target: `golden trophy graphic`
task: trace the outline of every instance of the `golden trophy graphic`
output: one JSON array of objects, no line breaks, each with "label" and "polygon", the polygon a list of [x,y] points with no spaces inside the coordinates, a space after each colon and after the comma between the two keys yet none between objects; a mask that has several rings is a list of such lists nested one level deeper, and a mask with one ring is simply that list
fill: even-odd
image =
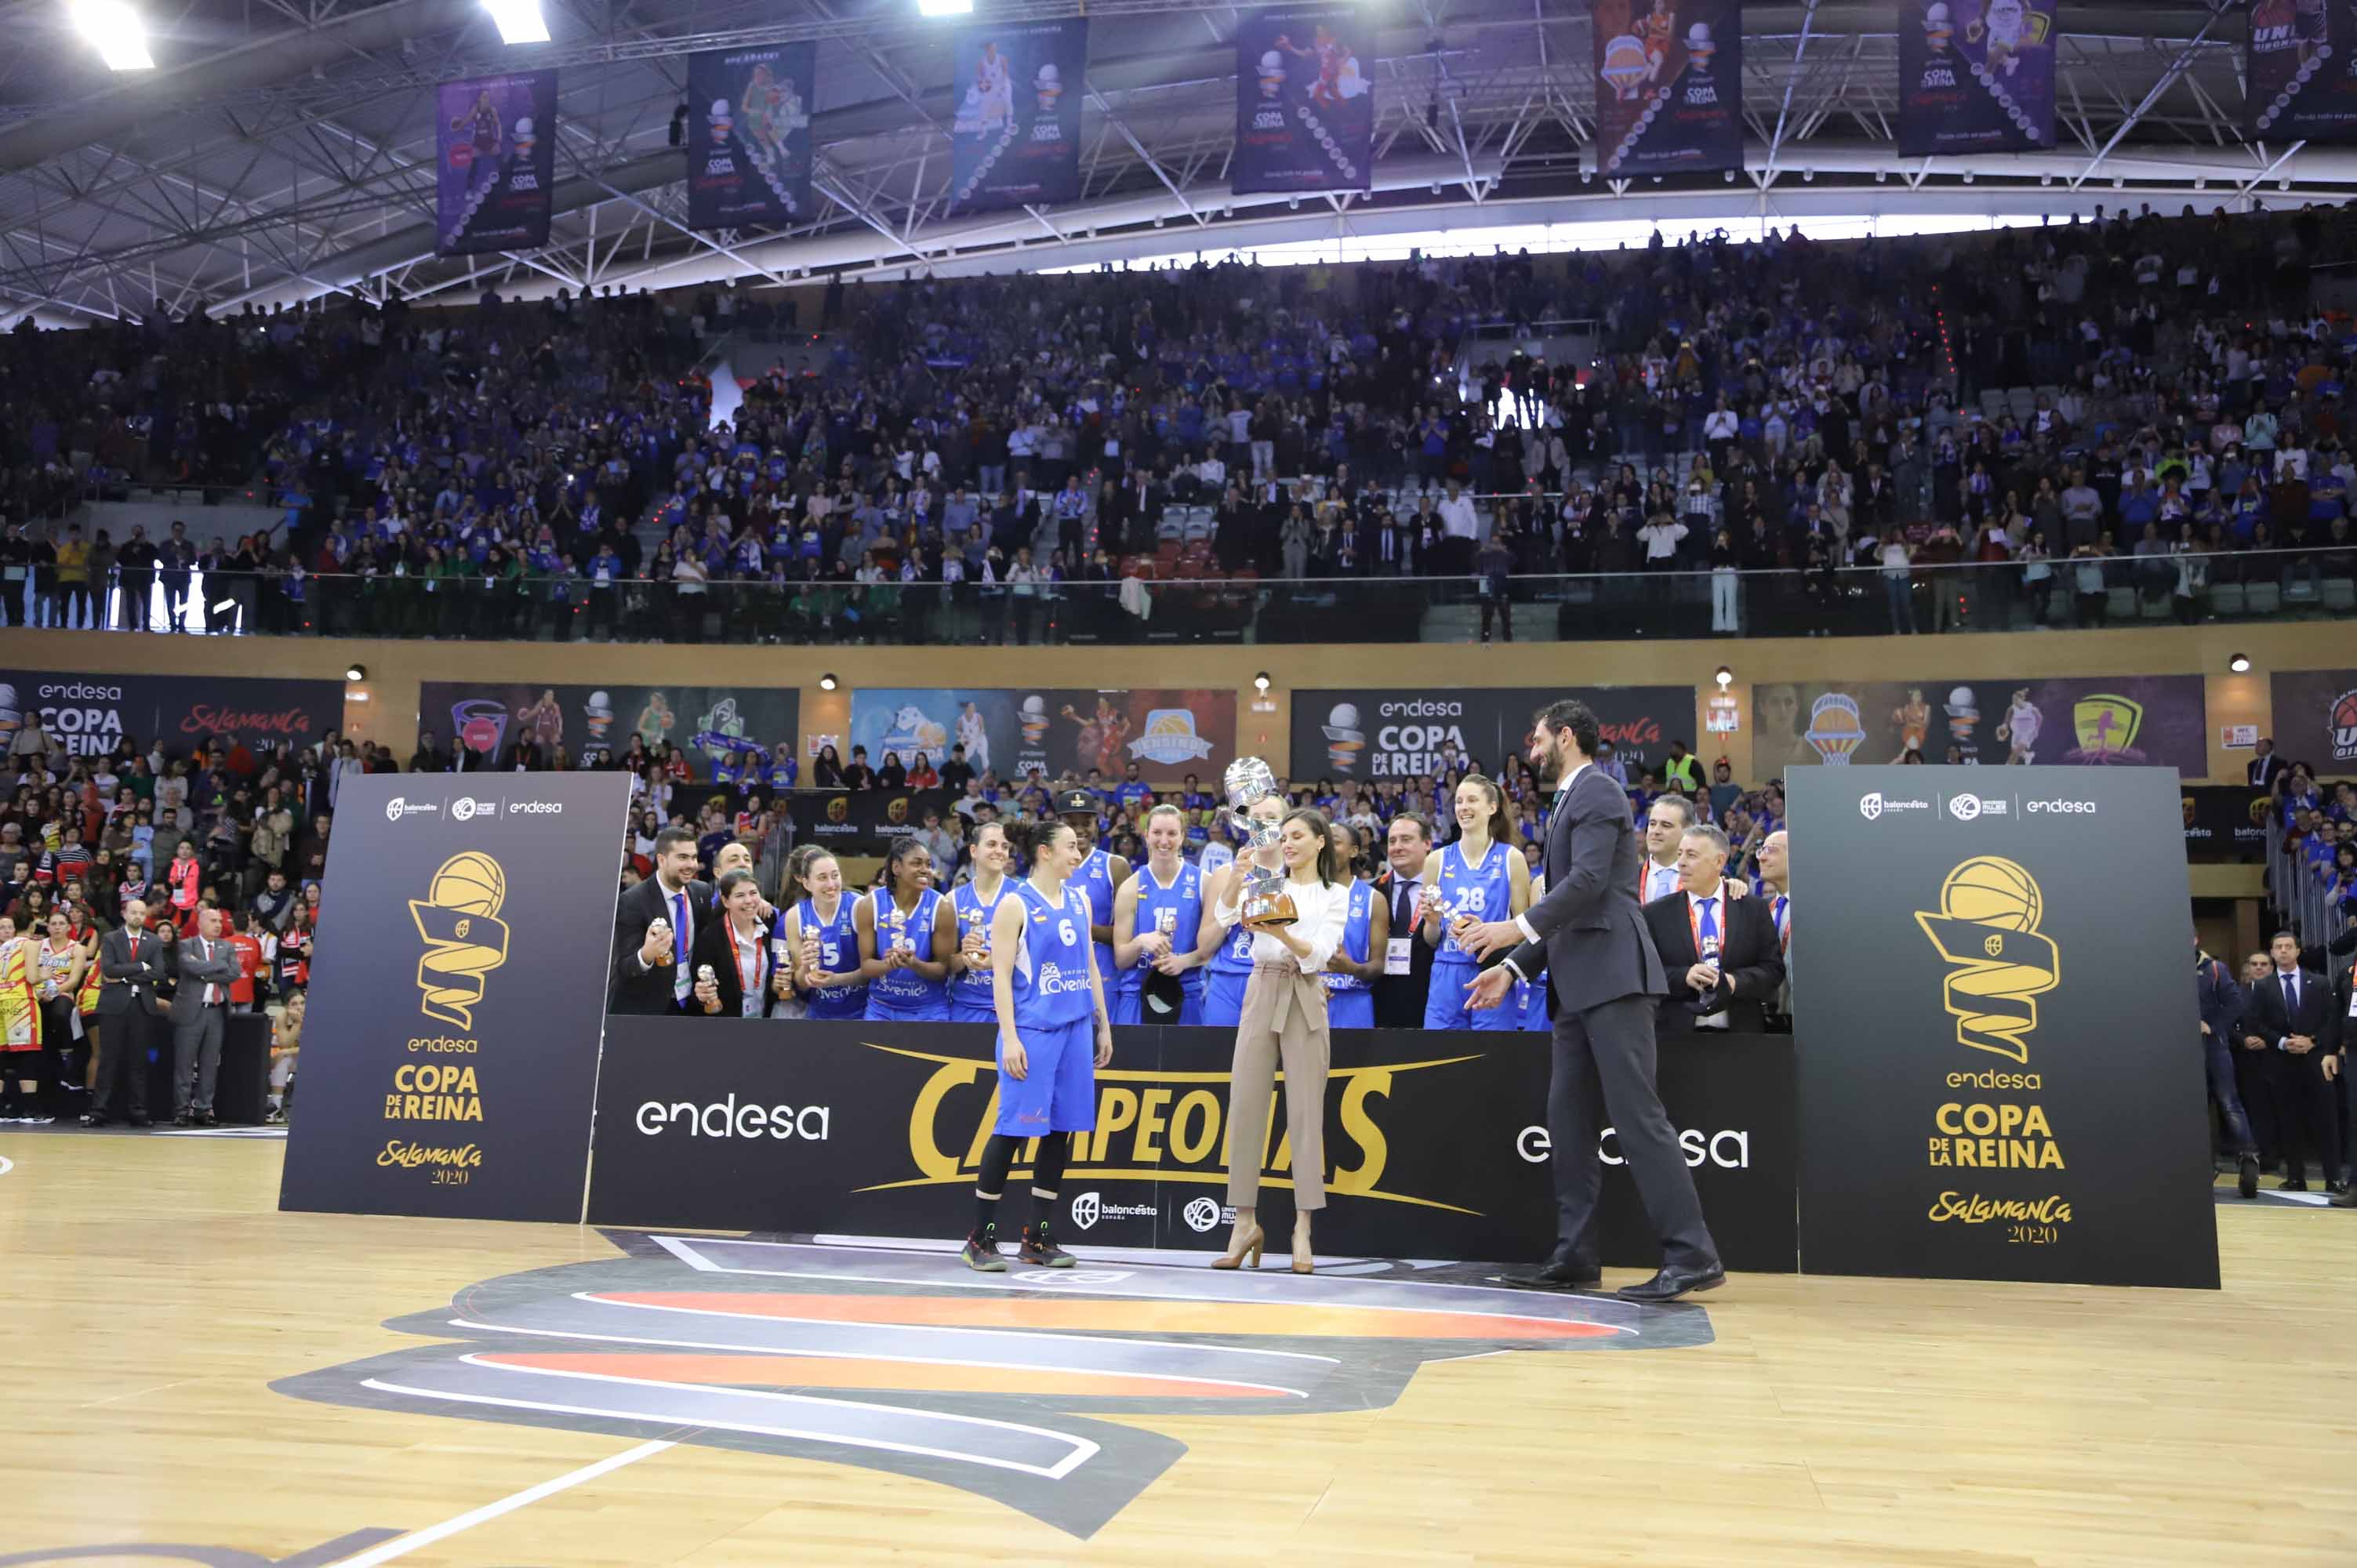
[{"label": "golden trophy graphic", "polygon": [[2028,1062],[2027,1036],[2037,1027],[2036,997],[2059,984],[2059,954],[2054,941],[2037,931],[2042,914],[2042,895],[2034,878],[2018,863],[1986,854],[1963,861],[1944,878],[1938,914],[1918,911],[1915,918],[1943,959],[1956,969],[1945,983],[1945,1006],[1955,1018],[1959,1044],[2000,1055],[2019,1064]]},{"label": "golden trophy graphic", "polygon": [[485,975],[506,962],[510,928],[496,918],[507,892],[502,867],[488,854],[468,850],[450,857],[433,874],[427,899],[409,901],[413,918],[427,950],[418,965],[417,983],[423,995],[420,1009],[427,1017],[471,1030],[471,1008],[482,999]]}]

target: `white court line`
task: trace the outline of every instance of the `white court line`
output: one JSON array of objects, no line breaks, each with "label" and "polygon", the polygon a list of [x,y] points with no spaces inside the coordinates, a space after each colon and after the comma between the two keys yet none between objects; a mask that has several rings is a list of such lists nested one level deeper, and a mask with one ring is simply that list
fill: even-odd
[{"label": "white court line", "polygon": [[[675,1445],[674,1440],[649,1440],[625,1451],[527,1488],[433,1526],[382,1543],[341,1562],[340,1568],[372,1568],[570,1487],[598,1477]],[[364,1386],[395,1391],[418,1392],[370,1380]]]},{"label": "white court line", "polygon": [[[751,1356],[856,1360],[888,1363],[1130,1378],[1148,1380],[1197,1382],[1307,1398],[1307,1391],[1215,1376],[1158,1371],[1055,1367],[1028,1362],[786,1347],[758,1346],[505,1326],[465,1319],[451,1319],[452,1326],[500,1333],[627,1345],[638,1345]],[[738,1321],[823,1324],[830,1327],[868,1327],[897,1329],[901,1326],[849,1324],[825,1320],[753,1318],[740,1316]],[[1123,1346],[1140,1345],[1149,1342],[1092,1339],[1087,1342]],[[1053,1340],[1055,1336],[1018,1336]]]},{"label": "white court line", "polygon": [[14,1168],[14,1162],[4,1156],[0,1156],[0,1175],[5,1175]]}]

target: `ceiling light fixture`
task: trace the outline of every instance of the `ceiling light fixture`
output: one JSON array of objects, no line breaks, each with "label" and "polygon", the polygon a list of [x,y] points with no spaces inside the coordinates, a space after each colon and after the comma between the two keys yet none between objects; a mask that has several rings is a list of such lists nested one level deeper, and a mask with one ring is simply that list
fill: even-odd
[{"label": "ceiling light fixture", "polygon": [[919,8],[920,15],[931,16],[945,16],[969,15],[974,11],[973,0],[919,0]]},{"label": "ceiling light fixture", "polygon": [[2238,674],[2247,672],[2251,667],[2251,661],[2247,655],[2237,651],[2231,656],[2228,661],[2228,667],[2231,671]]},{"label": "ceiling light fixture", "polygon": [[549,42],[551,37],[537,0],[484,0],[485,8],[491,16],[505,45],[517,45]]},{"label": "ceiling light fixture", "polygon": [[151,70],[155,64],[145,41],[144,26],[136,10],[124,0],[70,0],[69,12],[73,27],[97,49],[103,62],[113,70]]},{"label": "ceiling light fixture", "polygon": [[366,666],[355,661],[348,666],[345,676],[348,682],[358,682],[367,679]]}]

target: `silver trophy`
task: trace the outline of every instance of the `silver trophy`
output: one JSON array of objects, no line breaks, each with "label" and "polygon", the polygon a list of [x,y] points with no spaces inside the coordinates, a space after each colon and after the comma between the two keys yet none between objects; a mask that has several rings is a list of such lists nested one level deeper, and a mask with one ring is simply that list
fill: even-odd
[{"label": "silver trophy", "polygon": [[1246,841],[1247,849],[1237,857],[1243,877],[1240,905],[1242,924],[1250,929],[1295,924],[1298,915],[1286,889],[1285,872],[1260,865],[1255,852],[1275,846],[1281,836],[1281,824],[1255,820],[1247,813],[1254,803],[1279,793],[1277,781],[1267,762],[1256,757],[1245,757],[1232,762],[1223,772],[1222,786],[1231,807],[1229,822]]}]

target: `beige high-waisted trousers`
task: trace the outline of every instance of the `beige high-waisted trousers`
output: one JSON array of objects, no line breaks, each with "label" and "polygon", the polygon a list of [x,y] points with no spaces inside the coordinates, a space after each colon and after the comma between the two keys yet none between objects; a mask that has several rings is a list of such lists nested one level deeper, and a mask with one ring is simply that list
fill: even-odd
[{"label": "beige high-waisted trousers", "polygon": [[1322,1125],[1330,1056],[1327,995],[1319,981],[1289,963],[1260,962],[1255,964],[1247,983],[1234,1051],[1229,1113],[1229,1204],[1237,1208],[1256,1207],[1277,1068],[1282,1063],[1296,1208],[1309,1212],[1324,1208]]}]

